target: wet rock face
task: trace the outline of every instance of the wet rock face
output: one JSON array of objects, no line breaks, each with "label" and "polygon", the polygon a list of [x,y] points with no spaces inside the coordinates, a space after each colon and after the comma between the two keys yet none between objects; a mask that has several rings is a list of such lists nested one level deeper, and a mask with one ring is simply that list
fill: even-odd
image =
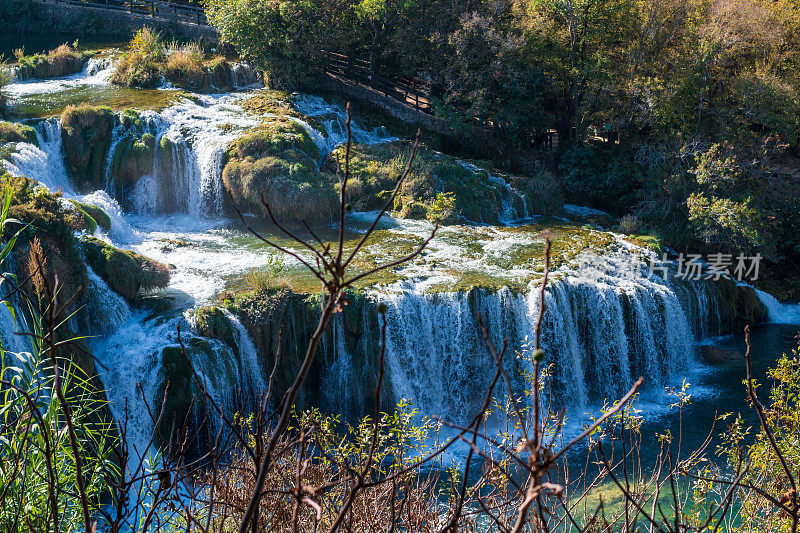
[{"label": "wet rock face", "polygon": [[[335,317],[319,348],[305,384],[298,398],[299,408],[317,406],[328,412],[341,413],[349,419],[355,420],[372,409],[377,376],[380,331],[375,302],[360,291],[351,291],[347,297],[347,303]],[[270,289],[237,296],[235,300],[228,300],[223,304],[238,318],[255,345],[262,376],[267,379],[275,366],[272,399],[280,399],[293,382],[304,358],[308,341],[317,325],[321,305],[316,297],[298,294],[286,289]],[[198,310],[198,334],[235,346],[234,327],[221,308],[210,306]],[[382,398],[384,407],[389,410],[395,403],[387,377]],[[275,367],[278,349],[280,353],[279,365]]]},{"label": "wet rock face", "polygon": [[61,124],[64,160],[71,179],[76,189],[82,192],[88,192],[105,188],[105,164],[112,137],[112,133],[115,123],[115,115],[109,107],[94,107],[87,104],[82,104],[78,106],[68,106],[61,116]]}]

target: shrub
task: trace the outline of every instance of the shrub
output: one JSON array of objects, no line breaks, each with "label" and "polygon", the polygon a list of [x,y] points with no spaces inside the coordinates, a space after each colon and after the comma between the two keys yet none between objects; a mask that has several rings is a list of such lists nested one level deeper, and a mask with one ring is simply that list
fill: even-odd
[{"label": "shrub", "polygon": [[198,92],[207,92],[210,84],[209,77],[203,65],[203,52],[197,43],[190,43],[173,52],[168,55],[164,69],[164,74],[167,80],[175,85],[187,90]]},{"label": "shrub", "polygon": [[154,88],[158,86],[160,79],[160,67],[166,57],[166,51],[159,34],[147,28],[141,28],[135,35],[129,46],[129,51],[120,60],[111,78],[112,83],[129,87]]},{"label": "shrub", "polygon": [[724,249],[730,251],[746,251],[760,248],[764,244],[760,232],[762,222],[760,213],[753,208],[750,201],[737,202],[733,200],[704,195],[697,192],[691,194],[687,200],[690,226],[694,229],[698,238],[711,247]]}]

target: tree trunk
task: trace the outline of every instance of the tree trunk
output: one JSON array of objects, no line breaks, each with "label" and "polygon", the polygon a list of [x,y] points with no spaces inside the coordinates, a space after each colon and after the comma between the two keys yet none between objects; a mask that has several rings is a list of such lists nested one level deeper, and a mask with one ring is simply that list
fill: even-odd
[{"label": "tree trunk", "polygon": [[379,62],[380,52],[377,46],[370,47],[369,64],[369,74],[370,78],[373,82],[377,82],[379,75],[380,70],[380,66]]}]

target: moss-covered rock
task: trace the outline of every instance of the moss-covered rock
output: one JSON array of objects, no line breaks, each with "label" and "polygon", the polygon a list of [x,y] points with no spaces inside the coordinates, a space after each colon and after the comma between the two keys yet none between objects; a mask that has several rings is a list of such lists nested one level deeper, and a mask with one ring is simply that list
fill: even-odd
[{"label": "moss-covered rock", "polygon": [[234,84],[231,65],[224,57],[217,57],[210,61],[207,68],[210,84],[218,90],[229,90],[233,88]]},{"label": "moss-covered rock", "polygon": [[[555,180],[551,182],[542,177],[526,178],[490,173],[486,169],[425,148],[419,147],[411,169],[395,201],[394,209],[402,218],[435,219],[448,223],[456,223],[465,220],[482,223],[498,223],[508,205],[521,217],[526,211],[530,214],[559,213],[563,204]],[[352,146],[350,163],[351,179],[348,183],[348,200],[356,210],[373,210],[383,206],[408,164],[412,146],[407,140],[389,143]],[[340,147],[326,157],[322,166],[325,170],[342,172],[337,161],[344,161],[344,147]],[[449,200],[448,205],[442,206],[443,197]]]},{"label": "moss-covered rock", "polygon": [[266,214],[266,210],[261,201],[261,195],[268,202],[275,216],[288,223],[304,221],[312,222],[330,219],[336,199],[331,180],[317,169],[316,162],[319,156],[319,150],[304,129],[288,119],[277,118],[256,130],[242,136],[231,145],[227,153],[227,162],[223,171],[223,184],[239,208],[248,211]]},{"label": "moss-covered rock", "polygon": [[38,146],[38,140],[36,132],[34,128],[25,124],[8,122],[0,122],[0,144],[5,143],[9,143],[26,142]]},{"label": "moss-covered rock", "polygon": [[134,302],[140,290],[148,290],[165,287],[169,284],[170,274],[169,267],[163,264],[131,251],[118,249],[98,239],[85,236],[82,240],[86,261],[92,268],[109,286],[113,290],[130,302]]},{"label": "moss-covered rock", "polygon": [[[715,306],[709,306],[710,315],[706,318],[710,331],[706,334],[715,335],[725,335],[741,332],[746,324],[755,325],[764,322],[768,319],[768,310],[752,287],[738,284],[729,278],[723,278],[713,281],[706,281],[711,298],[716,298],[717,302]],[[690,305],[696,305],[693,291],[690,295]],[[694,313],[698,315],[702,313]]]},{"label": "moss-covered rock", "polygon": [[198,397],[194,378],[184,350],[179,346],[168,346],[162,349],[161,381],[152,400],[152,405],[159,406],[164,405],[162,424],[158,427],[160,442],[165,447],[171,440],[173,429],[178,430],[182,428],[192,420],[191,416],[194,403]]},{"label": "moss-covered rock", "polygon": [[46,54],[39,54],[20,58],[18,66],[18,76],[23,79],[32,77],[45,79],[65,76],[81,72],[92,55],[91,53],[78,52],[67,44],[64,44]]},{"label": "moss-covered rock", "polygon": [[61,124],[64,159],[68,170],[77,189],[81,191],[99,190],[105,186],[105,163],[111,141],[112,133],[115,123],[115,115],[110,108],[103,106],[97,107],[86,104],[75,106],[68,106],[61,115]]},{"label": "moss-covered rock", "polygon": [[213,306],[201,307],[197,312],[197,329],[199,334],[206,337],[219,339],[229,346],[233,351],[238,351],[238,347],[233,328],[228,318],[220,307]]},{"label": "moss-covered rock", "polygon": [[[53,288],[58,277],[62,297],[67,298],[77,297],[67,311],[72,312],[79,308],[88,283],[87,270],[79,252],[78,244],[73,233],[75,229],[79,229],[80,221],[76,220],[76,213],[62,205],[60,194],[51,193],[39,186],[37,182],[24,178],[11,176],[4,172],[2,176],[2,185],[10,188],[12,195],[9,216],[25,225],[15,245],[14,253],[17,263],[17,272],[21,273],[23,279],[27,279],[26,288],[30,293],[45,297],[46,293],[40,281],[40,276],[30,276],[37,271],[37,263],[32,257],[31,252],[40,257],[47,282]],[[2,229],[6,238],[21,229],[20,224],[10,223]]]},{"label": "moss-covered rock", "polygon": [[79,214],[81,227],[86,230],[89,234],[93,234],[99,227],[107,232],[110,231],[111,224],[111,220],[109,216],[102,208],[75,200],[71,200],[77,214]]},{"label": "moss-covered rock", "polygon": [[117,143],[110,164],[110,175],[114,182],[115,194],[119,199],[124,199],[126,195],[133,187],[140,177],[149,174],[153,171],[155,143],[155,137],[149,133],[145,133],[138,137],[135,130],[131,131]]},{"label": "moss-covered rock", "polygon": [[[313,405],[357,416],[364,415],[373,403],[379,352],[379,321],[374,302],[362,291],[348,291],[342,311],[333,320],[342,322],[343,339],[335,339],[334,329],[329,327],[298,400],[298,408],[304,408]],[[275,370],[273,386],[273,398],[279,398],[291,385],[303,360],[308,341],[318,322],[321,307],[318,294],[310,296],[293,292],[286,288],[223,294],[221,305],[225,306],[237,317],[248,332],[257,349],[261,367],[268,374],[275,364],[275,355],[279,345],[281,352],[280,363]],[[349,369],[353,390],[337,390],[334,395],[326,394],[326,382],[336,364],[337,350],[325,349],[339,341],[343,341],[352,358]],[[203,332],[222,341],[232,326],[222,312],[218,311],[213,316],[221,322]],[[394,405],[394,399],[387,394],[383,399],[387,409]],[[383,390],[388,391],[392,388],[386,386]]]}]

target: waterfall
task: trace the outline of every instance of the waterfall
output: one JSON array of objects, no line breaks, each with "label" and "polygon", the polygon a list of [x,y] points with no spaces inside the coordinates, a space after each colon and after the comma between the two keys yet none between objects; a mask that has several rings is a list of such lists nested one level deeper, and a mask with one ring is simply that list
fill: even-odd
[{"label": "waterfall", "polygon": [[[324,129],[324,135],[303,120],[291,117],[296,122],[305,128],[318,146],[322,157],[334,150],[337,146],[347,141],[347,130],[346,126],[347,114],[345,109],[341,106],[326,102],[323,98],[309,95],[301,94],[293,97],[293,105],[299,112],[307,116],[316,118],[320,121]],[[388,134],[384,127],[377,127],[369,130],[361,125],[354,119],[351,123],[352,141],[357,143],[370,144],[393,141],[398,139]]]},{"label": "waterfall", "polygon": [[[498,216],[498,221],[503,224],[512,224],[521,220],[530,218],[525,197],[515,189],[504,179],[499,175],[491,173],[467,161],[458,160],[458,163],[468,170],[474,173],[486,172],[488,180],[498,185],[501,189],[500,195],[501,205],[501,210]],[[521,213],[514,205],[515,198],[522,207]]]},{"label": "waterfall", "polygon": [[[546,353],[546,364],[552,364],[554,395],[561,405],[583,409],[589,403],[622,397],[638,376],[645,376],[650,390],[656,391],[680,378],[685,370],[693,365],[696,339],[686,307],[676,287],[643,277],[633,280],[608,278],[602,280],[567,274],[551,282],[545,293],[546,312],[542,326],[542,346]],[[506,369],[515,377],[518,393],[526,386],[522,377],[530,362],[514,355],[515,350],[533,339],[540,304],[538,283],[532,281],[524,293],[516,294],[506,288],[493,292],[477,289],[464,293],[426,293],[416,288],[413,283],[400,282],[387,291],[374,293],[374,297],[388,305],[387,361],[395,397],[413,399],[421,412],[440,414],[464,421],[473,414],[494,371],[494,364],[481,336],[475,315],[480,312],[498,348],[508,338],[509,351],[505,359]]]},{"label": "waterfall", "polygon": [[261,71],[246,63],[238,62],[233,62],[231,65],[231,76],[234,89],[243,89],[256,87],[262,85],[263,79]]},{"label": "waterfall", "polygon": [[6,168],[13,175],[30,177],[37,180],[52,191],[60,189],[66,194],[74,194],[72,186],[68,179],[61,151],[62,147],[61,126],[59,118],[51,118],[39,122],[36,127],[38,146],[22,142],[16,144],[15,151],[11,155],[10,162],[6,162]]},{"label": "waterfall", "polygon": [[780,302],[773,296],[763,291],[756,289],[755,291],[761,301],[767,307],[769,321],[773,323],[784,324],[791,324],[796,325],[800,324],[800,304],[784,304]]},{"label": "waterfall", "polygon": [[29,330],[25,326],[25,316],[19,311],[18,304],[19,297],[16,293],[14,284],[8,280],[13,279],[16,261],[12,252],[2,264],[3,275],[0,279],[0,347],[4,351],[14,353],[31,352],[30,338],[23,334]]},{"label": "waterfall", "polygon": [[86,316],[87,332],[92,335],[100,335],[113,332],[130,318],[130,309],[124,299],[110,289],[104,280],[97,275],[91,267],[87,264],[87,273],[90,284],[86,303],[82,313]]},{"label": "waterfall", "polygon": [[266,385],[264,380],[263,373],[258,360],[258,352],[252,340],[244,327],[235,315],[224,309],[223,312],[227,318],[234,327],[234,334],[239,354],[239,373],[240,375],[239,384],[245,384],[245,390],[251,391],[255,394],[262,391],[266,391]]},{"label": "waterfall", "polygon": [[108,85],[111,76],[115,68],[116,58],[112,55],[104,55],[97,57],[90,58],[84,66],[81,72],[57,78],[45,79],[32,78],[22,79],[24,74],[28,74],[29,70],[17,66],[11,67],[14,82],[4,87],[3,90],[9,101],[32,95],[44,95],[83,86],[99,86]]},{"label": "waterfall", "polygon": [[205,218],[221,214],[223,195],[221,174],[225,148],[245,129],[259,124],[257,118],[244,114],[229,95],[202,97],[201,104],[186,101],[171,107],[158,114],[162,125],[157,138],[157,150],[161,145],[161,138],[166,136],[171,147],[170,166],[165,169],[154,168],[154,172],[164,172],[156,178],[162,185],[161,192],[172,196],[177,211],[186,212],[194,217]]}]

